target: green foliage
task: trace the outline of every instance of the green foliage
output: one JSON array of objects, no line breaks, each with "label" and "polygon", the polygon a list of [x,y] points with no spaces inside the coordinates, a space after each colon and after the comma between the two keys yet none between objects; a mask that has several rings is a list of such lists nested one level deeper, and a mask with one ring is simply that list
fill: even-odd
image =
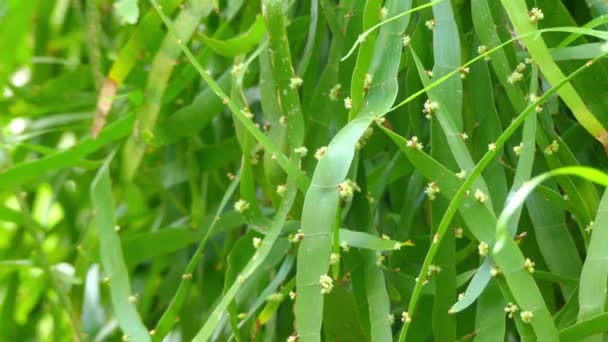
[{"label": "green foliage", "polygon": [[604,341],[608,336],[606,245],[608,241],[607,153],[606,40],[607,7],[602,1],[502,0],[320,0],[298,1],[264,0],[78,0],[30,1],[0,0],[0,341],[449,341]]}]

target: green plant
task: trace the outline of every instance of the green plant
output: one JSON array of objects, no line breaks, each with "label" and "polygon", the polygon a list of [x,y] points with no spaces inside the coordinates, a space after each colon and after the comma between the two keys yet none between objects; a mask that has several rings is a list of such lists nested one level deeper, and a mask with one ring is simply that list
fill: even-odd
[{"label": "green plant", "polygon": [[83,0],[29,1],[0,1],[0,123],[0,297],[0,340],[261,341],[423,341],[500,341],[518,338],[524,341],[603,341],[608,333],[606,243],[606,157],[608,114],[605,52],[607,8],[598,1],[400,0],[253,0]]}]

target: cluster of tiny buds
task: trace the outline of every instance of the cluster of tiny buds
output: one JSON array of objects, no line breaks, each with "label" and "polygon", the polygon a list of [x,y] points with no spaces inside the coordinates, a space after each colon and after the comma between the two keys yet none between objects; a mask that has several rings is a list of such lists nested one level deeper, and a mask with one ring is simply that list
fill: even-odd
[{"label": "cluster of tiny buds", "polygon": [[589,234],[591,234],[592,231],[594,226],[594,221],[590,221],[586,226],[584,230]]},{"label": "cluster of tiny buds", "polygon": [[492,277],[498,277],[501,273],[500,268],[496,267],[492,267],[490,273]]},{"label": "cluster of tiny buds", "polygon": [[236,203],[235,201],[234,208],[235,210],[240,213],[244,213],[248,208],[249,210],[250,205],[248,202],[243,199],[239,199]]},{"label": "cluster of tiny buds", "polygon": [[432,201],[436,199],[436,195],[441,192],[436,182],[430,182],[425,189],[425,194],[427,195],[428,199]]},{"label": "cluster of tiny buds", "polygon": [[297,295],[295,291],[290,291],[289,293],[289,297],[291,300],[295,300],[295,299]]},{"label": "cluster of tiny buds", "polygon": [[287,338],[287,342],[297,342],[298,340],[298,336],[296,335],[292,335]]},{"label": "cluster of tiny buds", "polygon": [[404,47],[406,47],[410,46],[411,42],[411,37],[408,35],[402,35],[402,43]]},{"label": "cluster of tiny buds", "polygon": [[364,78],[364,82],[363,85],[364,91],[368,91],[371,86],[373,80],[373,76],[371,74],[367,73]]},{"label": "cluster of tiny buds", "polygon": [[325,154],[327,150],[327,146],[323,146],[319,148],[315,151],[314,157],[318,160],[320,160]]},{"label": "cluster of tiny buds", "polygon": [[479,243],[478,247],[478,251],[481,256],[487,256],[489,251],[489,245],[485,242],[483,241]]},{"label": "cluster of tiny buds", "polygon": [[504,309],[505,313],[507,313],[508,317],[512,319],[513,318],[515,313],[519,310],[518,306],[510,302],[509,302],[505,308]]},{"label": "cluster of tiny buds", "polygon": [[410,323],[411,321],[411,317],[407,311],[403,311],[401,315],[401,321],[404,323]]},{"label": "cluster of tiny buds", "polygon": [[531,311],[522,311],[520,314],[520,316],[523,322],[526,323],[531,323],[532,320],[534,315],[533,314]]},{"label": "cluster of tiny buds", "polygon": [[468,74],[469,74],[470,70],[470,68],[468,67],[464,67],[464,66],[459,68],[459,71],[461,79],[465,79]]},{"label": "cluster of tiny buds", "polygon": [[491,59],[488,53],[489,49],[484,45],[480,45],[477,50],[479,54],[484,56],[484,61],[488,61]]},{"label": "cluster of tiny buds", "polygon": [[281,184],[276,187],[276,192],[278,196],[282,197],[284,194],[287,188],[286,185],[282,184]]},{"label": "cluster of tiny buds", "polygon": [[521,143],[513,148],[513,150],[516,155],[516,156],[520,156],[523,151],[523,142],[521,142]]},{"label": "cluster of tiny buds", "polygon": [[339,264],[340,260],[340,254],[336,253],[331,253],[330,258],[330,265],[334,265]]},{"label": "cluster of tiny buds", "polygon": [[516,69],[513,73],[509,75],[507,79],[508,83],[513,84],[517,83],[523,79],[523,72],[527,66],[523,63],[519,63]]},{"label": "cluster of tiny buds", "polygon": [[261,247],[262,243],[262,239],[258,237],[254,237],[252,240],[252,243],[255,249],[259,249]]},{"label": "cluster of tiny buds", "polygon": [[353,104],[352,101],[353,100],[349,97],[346,97],[344,100],[344,107],[347,109],[351,109]]},{"label": "cluster of tiny buds", "polygon": [[426,100],[423,106],[423,112],[425,115],[426,119],[431,119],[432,115],[437,111],[439,107],[438,103],[429,99]]},{"label": "cluster of tiny buds", "polygon": [[334,286],[333,283],[333,279],[329,276],[326,274],[320,276],[319,284],[321,285],[321,294],[328,294],[332,291]]},{"label": "cluster of tiny buds", "polygon": [[476,189],[474,196],[477,201],[481,203],[485,203],[488,199],[488,197],[484,192],[479,189]]},{"label": "cluster of tiny buds", "polygon": [[492,143],[488,144],[488,150],[491,151],[495,151],[497,146],[496,147],[496,143]]},{"label": "cluster of tiny buds", "polygon": [[395,320],[395,318],[393,314],[387,314],[387,320],[390,325],[394,324]]},{"label": "cluster of tiny buds", "polygon": [[458,297],[458,301],[460,301],[464,299],[465,295],[465,293],[459,293],[457,299]]},{"label": "cluster of tiny buds", "polygon": [[419,141],[417,136],[413,136],[411,139],[407,140],[406,145],[407,147],[412,148],[418,150],[422,150],[423,148],[423,144]]},{"label": "cluster of tiny buds", "polygon": [[303,84],[303,80],[299,77],[298,76],[294,76],[290,78],[290,83],[289,87],[292,89],[295,89],[299,87]]},{"label": "cluster of tiny buds", "polygon": [[429,277],[436,274],[440,273],[442,270],[440,266],[431,264],[428,268],[427,275]]},{"label": "cluster of tiny buds", "polygon": [[307,155],[308,151],[308,150],[305,146],[301,146],[296,148],[295,147],[294,152],[297,154],[301,157],[305,157]]},{"label": "cluster of tiny buds", "polygon": [[297,243],[303,239],[304,237],[304,236],[301,229],[298,229],[298,232],[294,235],[295,234],[290,234],[288,238],[291,243]]},{"label": "cluster of tiny buds", "polygon": [[331,88],[329,95],[330,100],[335,101],[337,101],[339,98],[341,94],[341,88],[342,88],[341,84],[337,84]]},{"label": "cluster of tiny buds", "polygon": [[541,9],[535,7],[531,9],[528,14],[532,23],[536,23],[541,20],[544,19],[544,15]]},{"label": "cluster of tiny buds", "polygon": [[534,270],[535,263],[528,258],[526,258],[524,262],[524,268],[530,273],[534,273],[535,269]]},{"label": "cluster of tiny buds", "polygon": [[435,28],[436,24],[436,23],[435,19],[430,19],[425,22],[425,26],[430,30],[433,30]]},{"label": "cluster of tiny buds", "polygon": [[388,9],[386,7],[382,7],[379,12],[380,21],[381,20],[387,19],[386,18],[388,14]]},{"label": "cluster of tiny buds", "polygon": [[458,227],[454,229],[454,232],[455,238],[462,238],[463,236],[463,229],[459,227]]},{"label": "cluster of tiny buds", "polygon": [[255,116],[253,114],[249,108],[244,108],[242,111],[243,114],[246,118],[251,119]]},{"label": "cluster of tiny buds", "polygon": [[457,177],[463,180],[465,179],[467,174],[465,170],[462,170],[454,175],[458,176]]},{"label": "cluster of tiny buds", "polygon": [[385,256],[380,252],[377,252],[376,255],[376,265],[379,267],[384,267]]},{"label": "cluster of tiny buds", "polygon": [[359,186],[353,181],[349,179],[346,179],[346,180],[339,184],[338,187],[339,195],[342,199],[346,200],[352,197],[353,196],[355,191],[360,192],[361,190]]},{"label": "cluster of tiny buds", "polygon": [[557,141],[555,140],[553,140],[553,141],[550,145],[545,148],[544,153],[547,155],[552,155],[557,152],[558,152],[559,148],[559,145]]},{"label": "cluster of tiny buds", "polygon": [[469,138],[467,133],[465,132],[461,132],[463,133],[458,133],[458,134],[463,141],[466,142],[468,139]]},{"label": "cluster of tiny buds", "polygon": [[342,241],[340,245],[340,246],[344,252],[349,252],[350,248],[350,247],[346,241]]}]

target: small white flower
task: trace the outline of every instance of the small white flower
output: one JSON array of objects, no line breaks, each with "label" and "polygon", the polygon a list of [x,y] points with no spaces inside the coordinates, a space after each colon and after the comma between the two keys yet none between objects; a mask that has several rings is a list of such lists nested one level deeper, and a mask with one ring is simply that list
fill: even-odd
[{"label": "small white flower", "polygon": [[259,249],[262,243],[262,239],[257,237],[254,237],[252,240],[253,245],[255,249]]},{"label": "small white flower", "polygon": [[455,238],[462,238],[463,236],[463,229],[459,227],[458,227],[454,229]]},{"label": "small white flower", "polygon": [[479,54],[484,56],[484,61],[488,61],[491,59],[489,55],[488,54],[489,49],[484,45],[479,45],[477,51]]},{"label": "small white flower", "polygon": [[282,115],[284,116],[282,116],[279,118],[279,122],[282,126],[286,126],[287,124],[287,120],[286,116]]},{"label": "small white flower", "polygon": [[295,293],[297,292],[291,291],[289,292],[289,296],[291,300],[295,300],[297,294]]},{"label": "small white flower", "polygon": [[425,22],[425,26],[430,30],[433,30],[435,28],[436,24],[436,23],[435,19],[430,19]]},{"label": "small white flower", "polygon": [[287,188],[286,185],[282,184],[276,187],[276,193],[280,196],[282,197],[284,194]]},{"label": "small white flower", "polygon": [[501,273],[500,269],[497,267],[492,267],[490,272],[493,278],[494,277],[498,277]]},{"label": "small white flower", "polygon": [[290,83],[289,87],[292,89],[295,89],[299,87],[303,84],[303,80],[299,77],[297,76],[293,76],[295,77],[290,78]]},{"label": "small white flower", "polygon": [[496,149],[496,145],[495,143],[492,143],[488,144],[488,150],[491,151],[495,151]]},{"label": "small white flower", "polygon": [[468,139],[469,138],[466,132],[461,132],[463,133],[459,133],[459,137],[460,136],[462,140],[466,142]]},{"label": "small white flower", "polygon": [[548,155],[551,155],[559,151],[559,145],[557,141],[555,140],[553,140],[553,141],[550,145],[545,148],[544,153]]},{"label": "small white flower", "polygon": [[464,299],[465,295],[465,293],[459,293],[458,298],[459,301],[463,299]]},{"label": "small white flower", "polygon": [[387,314],[387,321],[388,321],[390,325],[394,324],[395,318],[393,314]]},{"label": "small white flower", "polygon": [[315,153],[314,157],[318,160],[319,160],[323,157],[327,150],[327,146],[323,146],[319,148],[315,151]]},{"label": "small white flower", "polygon": [[367,73],[364,78],[364,82],[363,86],[365,91],[369,90],[369,89],[371,85],[373,80],[373,76],[371,74]]},{"label": "small white flower", "polygon": [[350,248],[347,242],[346,241],[342,241],[340,246],[344,252],[349,252]]},{"label": "small white flower", "polygon": [[386,7],[382,7],[380,10],[379,14],[380,18],[380,20],[383,20],[387,17],[388,13],[388,9]]},{"label": "small white flower", "polygon": [[329,95],[330,100],[335,101],[337,101],[340,96],[341,92],[341,84],[336,84],[335,86],[331,88]]},{"label": "small white flower", "polygon": [[410,46],[411,42],[411,37],[408,35],[403,35],[402,38],[402,43],[404,47],[406,47]]},{"label": "small white flower", "polygon": [[320,278],[319,282],[321,286],[321,293],[324,294],[329,294],[333,289],[333,279],[327,275],[325,274],[326,275],[321,275]]},{"label": "small white flower", "polygon": [[298,229],[298,232],[294,235],[289,235],[289,237],[288,238],[291,243],[297,243],[303,239],[304,237],[304,236],[301,229]]},{"label": "small white flower", "polygon": [[476,200],[482,203],[486,202],[488,200],[488,196],[482,191],[480,189],[476,189],[474,196]]},{"label": "small white flower", "polygon": [[427,276],[431,276],[439,273],[442,271],[441,267],[436,265],[430,265],[427,272]]},{"label": "small white flower", "polygon": [[359,192],[360,191],[361,191],[360,187],[353,181],[349,179],[346,179],[346,180],[339,184],[338,186],[339,194],[342,199],[348,199],[352,197],[355,191]]},{"label": "small white flower", "polygon": [[460,67],[459,70],[460,75],[461,79],[465,79],[468,74],[469,74],[470,70],[470,68],[468,67]]},{"label": "small white flower", "polygon": [[526,68],[526,64],[524,63],[519,63],[516,67],[516,71],[522,73],[523,73],[523,70],[524,72]]},{"label": "small white flower", "polygon": [[584,230],[589,234],[591,234],[592,231],[594,226],[594,221],[590,221],[586,226]]},{"label": "small white flower", "polygon": [[465,170],[461,170],[460,172],[456,173],[456,176],[461,179],[463,180],[465,179],[467,174]]},{"label": "small white flower", "polygon": [[431,119],[432,115],[437,111],[439,107],[438,103],[429,99],[426,100],[423,107],[423,112],[425,115],[426,119]]},{"label": "small white flower", "polygon": [[419,141],[417,136],[413,136],[411,139],[407,140],[406,145],[406,146],[414,149],[421,150],[423,149],[423,144],[420,142]]},{"label": "small white flower", "polygon": [[351,109],[353,104],[352,101],[353,100],[349,97],[346,97],[344,100],[344,105],[346,109]]},{"label": "small white flower", "polygon": [[398,242],[393,246],[393,250],[400,250],[402,245],[402,244]]},{"label": "small white flower", "polygon": [[523,322],[526,323],[531,323],[532,320],[534,315],[533,314],[531,311],[522,311],[520,314],[520,316]]},{"label": "small white flower", "polygon": [[513,84],[522,80],[523,78],[523,74],[517,71],[514,71],[513,73],[509,75],[507,79],[508,83]]},{"label": "small white flower", "polygon": [[487,256],[489,251],[489,245],[485,242],[483,241],[479,243],[478,247],[478,251],[481,256]]},{"label": "small white flower", "polygon": [[411,318],[408,312],[404,311],[403,311],[401,315],[401,321],[405,323],[409,323],[411,322]]},{"label": "small white flower", "polygon": [[294,152],[297,154],[301,157],[305,157],[307,155],[308,151],[308,150],[305,146],[301,146],[296,148],[295,147]]},{"label": "small white flower", "polygon": [[528,14],[532,23],[536,23],[541,20],[544,19],[544,15],[541,9],[535,7],[530,10]]},{"label": "small white flower", "polygon": [[242,111],[243,115],[248,119],[252,119],[254,116],[252,112],[251,112],[249,108],[244,108]]},{"label": "small white flower", "polygon": [[330,263],[331,265],[335,265],[339,263],[340,261],[340,254],[336,253],[331,253],[330,258]]},{"label": "small white flower", "polygon": [[433,76],[433,74],[432,70],[426,70],[425,73],[429,78],[432,78]]},{"label": "small white flower", "polygon": [[535,269],[534,270],[535,263],[528,258],[526,258],[524,262],[524,268],[530,273],[534,273]]},{"label": "small white flower", "polygon": [[237,212],[242,213],[249,209],[250,205],[248,202],[242,199],[240,199],[234,204],[234,208]]},{"label": "small white flower", "polygon": [[296,335],[292,335],[288,337],[287,342],[296,342],[298,341],[298,337]]},{"label": "small white flower", "polygon": [[384,265],[385,257],[381,252],[377,252],[376,255],[376,265],[379,267],[383,267]]},{"label": "small white flower", "polygon": [[513,150],[516,155],[516,156],[520,156],[523,151],[523,142],[513,148]]},{"label": "small white flower", "polygon": [[508,314],[508,318],[513,318],[514,314],[515,313],[519,310],[518,306],[514,304],[509,302],[507,306],[504,309],[504,311]]},{"label": "small white flower", "polygon": [[430,184],[429,182],[425,190],[425,193],[429,199],[430,201],[435,200],[436,196],[436,194],[440,193],[440,189],[439,188],[435,182],[431,182]]}]

